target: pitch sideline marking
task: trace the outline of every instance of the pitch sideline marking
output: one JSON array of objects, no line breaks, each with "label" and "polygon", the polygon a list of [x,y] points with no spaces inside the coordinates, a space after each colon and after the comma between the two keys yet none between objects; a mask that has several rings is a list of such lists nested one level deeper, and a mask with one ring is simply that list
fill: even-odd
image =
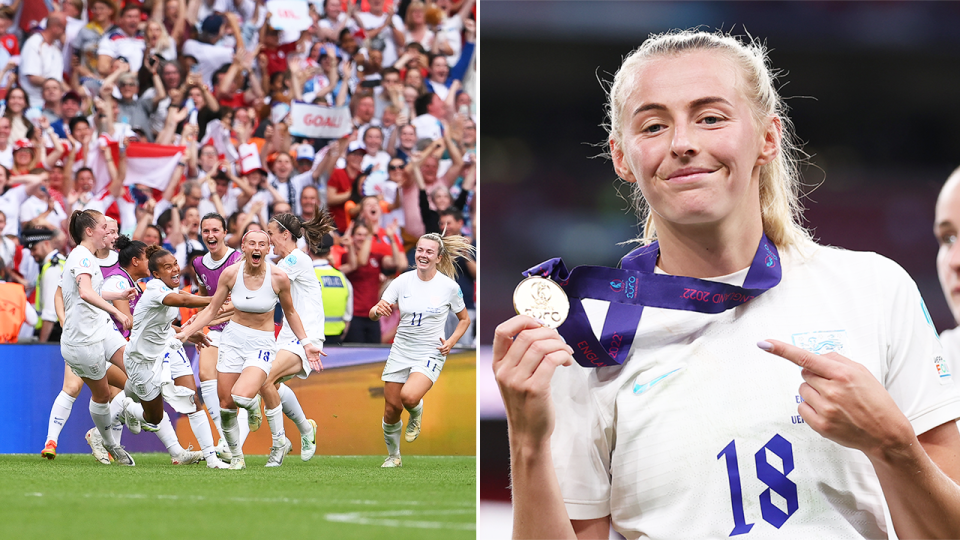
[{"label": "pitch sideline marking", "polygon": [[[365,525],[376,525],[394,527],[433,529],[476,530],[476,523],[457,523],[426,521],[416,521],[392,519],[383,519],[389,516],[406,516],[411,517],[418,515],[413,510],[402,510],[400,511],[371,512],[333,513],[323,516],[327,521]],[[473,513],[468,510],[441,510],[433,511],[427,510],[418,513],[425,515],[448,515]]]},{"label": "pitch sideline marking", "polygon": [[[366,500],[338,500],[306,498],[306,499],[282,497],[266,498],[242,497],[220,497],[212,498],[200,495],[180,495],[123,493],[84,493],[77,496],[84,498],[106,498],[139,499],[153,498],[165,500],[181,500],[197,501],[210,500],[236,502],[268,503],[316,504],[320,503],[331,504],[378,505],[409,505],[414,506],[428,504],[434,505],[438,503],[428,503],[420,501],[388,501]],[[55,498],[67,498],[63,493],[50,494],[39,492],[24,493],[25,497],[42,497],[51,496]],[[445,502],[446,506],[474,506],[474,502]]]}]

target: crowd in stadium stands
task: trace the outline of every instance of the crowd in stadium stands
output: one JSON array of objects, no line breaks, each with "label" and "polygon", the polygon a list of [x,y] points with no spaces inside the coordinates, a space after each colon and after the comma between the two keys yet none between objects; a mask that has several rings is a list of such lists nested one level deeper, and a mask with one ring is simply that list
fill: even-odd
[{"label": "crowd in stadium stands", "polygon": [[[328,342],[391,343],[398,316],[372,321],[366,316],[392,278],[409,268],[416,239],[426,233],[476,235],[476,121],[475,0],[301,0],[310,18],[306,30],[291,29],[290,14],[263,0],[0,0],[0,229],[0,281],[23,285],[28,301],[9,316],[24,318],[19,341],[56,339],[57,320],[52,299],[63,261],[73,246],[64,229],[73,210],[96,209],[118,221],[120,233],[149,244],[162,244],[176,256],[191,290],[198,289],[190,260],[207,252],[199,227],[202,216],[215,211],[228,221],[227,245],[237,247],[245,231],[264,227],[272,215],[290,211],[307,220],[326,208],[339,229],[320,246],[308,246],[330,304],[326,309]],[[296,102],[348,109],[352,124],[332,138],[309,138],[295,132],[291,109]],[[459,260],[460,284],[473,321],[476,262]],[[472,327],[459,343],[472,347],[475,331]]]}]

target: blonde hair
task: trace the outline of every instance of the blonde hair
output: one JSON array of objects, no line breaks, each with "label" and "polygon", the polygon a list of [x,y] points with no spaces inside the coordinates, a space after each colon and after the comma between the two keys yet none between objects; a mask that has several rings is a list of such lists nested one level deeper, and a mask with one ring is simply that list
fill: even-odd
[{"label": "blonde hair", "polygon": [[457,277],[457,271],[455,261],[458,257],[465,257],[472,256],[476,250],[463,236],[457,235],[453,235],[442,237],[436,233],[429,233],[421,236],[418,240],[430,240],[439,244],[439,261],[437,267],[440,272],[448,277],[455,280]]},{"label": "blonde hair", "polygon": [[[426,15],[426,7],[425,3],[420,0],[414,0],[410,2],[407,8],[404,23],[408,30],[413,30],[413,24],[412,15],[413,11],[418,10],[424,11]],[[425,20],[425,25],[427,24]]]},{"label": "blonde hair", "polygon": [[[623,149],[624,109],[626,100],[637,83],[638,73],[645,63],[656,58],[680,55],[691,51],[716,51],[725,55],[739,67],[742,75],[741,89],[751,104],[755,125],[761,128],[774,119],[780,120],[782,134],[775,159],[761,166],[759,184],[761,215],[764,232],[775,245],[782,247],[798,245],[810,241],[810,233],[800,225],[802,206],[799,200],[801,183],[798,168],[801,153],[796,142],[792,123],[786,113],[788,109],[774,86],[778,73],[770,67],[766,46],[751,37],[744,41],[728,34],[686,30],[653,35],[625,58],[609,90],[606,112],[609,142]],[[643,234],[638,240],[643,244],[649,244],[657,238],[651,210],[636,183],[629,198],[644,224]]]},{"label": "blonde hair", "polygon": [[156,25],[160,31],[160,36],[152,51],[146,51],[145,55],[152,53],[156,53],[168,49],[171,45],[172,39],[168,33],[164,25],[154,19],[147,20],[144,30],[145,35],[151,25]]}]

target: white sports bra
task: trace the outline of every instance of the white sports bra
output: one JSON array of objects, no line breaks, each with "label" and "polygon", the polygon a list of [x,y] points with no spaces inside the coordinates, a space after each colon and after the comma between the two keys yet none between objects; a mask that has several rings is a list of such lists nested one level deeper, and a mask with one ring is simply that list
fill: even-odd
[{"label": "white sports bra", "polygon": [[244,261],[240,260],[238,269],[237,277],[231,292],[231,300],[237,310],[250,313],[265,313],[273,310],[278,301],[278,294],[272,289],[271,266],[266,260],[262,261],[267,265],[267,271],[263,283],[259,289],[255,291],[248,290],[244,283],[243,276]]}]

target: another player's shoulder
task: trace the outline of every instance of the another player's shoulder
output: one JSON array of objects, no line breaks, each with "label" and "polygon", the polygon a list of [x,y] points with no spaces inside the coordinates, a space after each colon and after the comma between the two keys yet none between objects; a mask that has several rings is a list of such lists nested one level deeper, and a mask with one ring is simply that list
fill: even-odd
[{"label": "another player's shoulder", "polygon": [[292,251],[276,263],[278,268],[286,272],[297,271],[294,269],[312,269],[312,262],[309,257],[298,248]]},{"label": "another player's shoulder", "polygon": [[169,287],[160,279],[152,279],[147,283],[146,287],[145,292],[161,292],[165,293],[174,290]]},{"label": "another player's shoulder", "polygon": [[96,257],[85,247],[81,245],[75,248],[70,254],[67,259],[66,264],[67,267],[94,268]]},{"label": "another player's shoulder", "polygon": [[823,276],[834,282],[848,280],[862,281],[869,280],[879,284],[904,283],[914,283],[911,277],[898,263],[877,253],[854,251],[833,247],[810,244],[797,248],[793,248],[786,253],[784,265],[789,271],[792,267],[801,268]]},{"label": "another player's shoulder", "polygon": [[117,251],[109,250],[107,256],[101,259],[97,258],[98,264],[102,267],[109,267],[113,266],[118,263],[119,259],[119,255]]},{"label": "another player's shoulder", "polygon": [[104,280],[103,287],[104,290],[123,290],[128,288],[128,283],[126,279],[123,275],[119,274],[114,274]]},{"label": "another player's shoulder", "polygon": [[279,281],[286,282],[287,286],[289,286],[289,277],[287,273],[284,269],[277,265],[273,264],[269,264],[268,269],[270,273],[272,281],[273,280],[275,284]]}]

